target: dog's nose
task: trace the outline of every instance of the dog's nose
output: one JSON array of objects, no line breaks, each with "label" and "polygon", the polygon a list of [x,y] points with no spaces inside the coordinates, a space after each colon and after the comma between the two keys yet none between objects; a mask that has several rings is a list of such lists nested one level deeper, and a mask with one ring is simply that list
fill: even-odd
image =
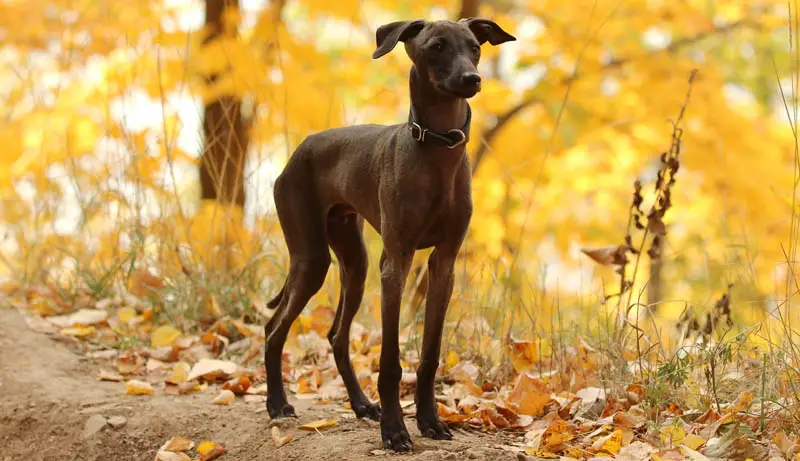
[{"label": "dog's nose", "polygon": [[474,87],[478,86],[481,82],[481,77],[478,73],[474,72],[469,72],[462,74],[461,79],[463,85],[470,87]]}]

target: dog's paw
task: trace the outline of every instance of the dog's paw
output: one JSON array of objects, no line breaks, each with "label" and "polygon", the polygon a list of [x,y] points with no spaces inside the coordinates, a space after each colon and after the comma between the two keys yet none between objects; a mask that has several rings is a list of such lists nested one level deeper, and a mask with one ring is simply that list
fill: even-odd
[{"label": "dog's paw", "polygon": [[397,452],[408,452],[413,449],[413,445],[407,430],[403,429],[395,432],[386,431],[382,431],[383,444],[385,448],[393,450]]},{"label": "dog's paw", "polygon": [[375,404],[368,402],[364,404],[351,404],[353,410],[355,414],[358,418],[367,418],[376,421],[380,421],[381,412],[381,408],[379,404],[375,403]]},{"label": "dog's paw", "polygon": [[267,403],[267,408],[270,418],[274,419],[290,417],[296,417],[296,415],[294,407],[284,401],[276,402],[271,402],[268,398]]},{"label": "dog's paw", "polygon": [[422,436],[436,440],[452,440],[453,436],[446,424],[442,422],[436,417],[418,417],[417,424]]},{"label": "dog's paw", "polygon": [[399,452],[410,452],[413,448],[412,441],[401,416],[394,418],[387,416],[387,413],[383,413],[381,420],[381,434],[384,447]]}]

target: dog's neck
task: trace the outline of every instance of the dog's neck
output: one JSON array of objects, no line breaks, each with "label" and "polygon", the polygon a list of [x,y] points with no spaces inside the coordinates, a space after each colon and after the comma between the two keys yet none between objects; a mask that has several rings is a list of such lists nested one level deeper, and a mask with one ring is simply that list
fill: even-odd
[{"label": "dog's neck", "polygon": [[429,79],[420,75],[416,66],[412,66],[409,79],[410,91],[410,98],[416,120],[421,125],[428,129],[440,132],[446,132],[452,129],[464,130],[465,134],[469,135],[469,126],[465,128],[468,106],[466,99],[443,94],[434,88]]}]

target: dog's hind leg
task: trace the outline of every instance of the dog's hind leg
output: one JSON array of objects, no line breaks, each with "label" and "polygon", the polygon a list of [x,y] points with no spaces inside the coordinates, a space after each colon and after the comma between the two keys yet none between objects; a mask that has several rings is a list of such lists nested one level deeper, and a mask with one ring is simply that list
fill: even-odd
[{"label": "dog's hind leg", "polygon": [[268,391],[267,408],[271,417],[275,418],[295,415],[294,408],[288,403],[282,381],[282,373],[281,366],[283,349],[290,327],[310,299],[322,286],[330,264],[330,257],[327,244],[325,215],[313,189],[307,186],[314,183],[307,179],[311,174],[300,165],[295,164],[293,168],[288,167],[276,182],[274,194],[277,213],[290,254],[290,266],[283,294],[278,301],[277,311],[266,327],[265,361]]},{"label": "dog's hind leg", "polygon": [[363,295],[368,263],[366,250],[362,236],[363,218],[355,214],[340,216],[332,216],[328,221],[328,235],[329,243],[339,261],[341,285],[340,296],[335,318],[328,335],[337,367],[347,390],[352,408],[358,418],[366,417],[377,421],[380,416],[380,406],[369,401],[360,386],[350,360],[349,351],[351,324],[360,306]]}]

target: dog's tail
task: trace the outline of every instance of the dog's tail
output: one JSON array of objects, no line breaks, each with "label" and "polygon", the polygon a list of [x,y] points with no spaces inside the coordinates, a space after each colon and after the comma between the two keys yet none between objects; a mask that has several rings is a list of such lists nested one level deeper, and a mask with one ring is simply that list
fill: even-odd
[{"label": "dog's tail", "polygon": [[286,285],[285,281],[284,284],[281,288],[277,295],[271,300],[267,304],[267,309],[272,310],[276,309],[281,303],[283,299],[285,293]]}]

